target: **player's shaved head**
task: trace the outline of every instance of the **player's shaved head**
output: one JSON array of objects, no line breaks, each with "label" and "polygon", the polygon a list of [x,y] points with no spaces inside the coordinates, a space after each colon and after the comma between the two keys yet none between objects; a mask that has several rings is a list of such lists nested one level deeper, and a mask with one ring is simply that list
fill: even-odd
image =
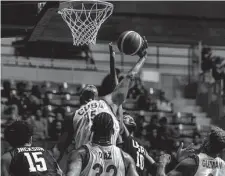
[{"label": "player's shaved head", "polygon": [[25,145],[25,144],[30,142],[31,136],[33,135],[33,131],[32,126],[27,123],[28,122],[22,121],[15,121],[7,127],[6,126],[5,133],[4,131],[6,142],[7,140],[12,147],[16,147]]},{"label": "player's shaved head", "polygon": [[94,117],[93,121],[92,130],[93,131],[95,135],[100,136],[111,136],[113,134],[114,130],[113,126],[114,126],[113,120],[111,115],[107,113],[103,112],[101,113],[100,113]]},{"label": "player's shaved head", "polygon": [[95,100],[98,96],[98,92],[97,88],[93,85],[86,85],[82,90],[80,97],[80,102],[82,105],[87,103],[92,100]]},{"label": "player's shaved head", "polygon": [[207,140],[206,138],[204,146],[206,150],[206,151],[213,154],[217,154],[221,152],[224,148],[225,150],[225,131],[222,129],[218,127],[214,126],[212,126],[209,134]]}]

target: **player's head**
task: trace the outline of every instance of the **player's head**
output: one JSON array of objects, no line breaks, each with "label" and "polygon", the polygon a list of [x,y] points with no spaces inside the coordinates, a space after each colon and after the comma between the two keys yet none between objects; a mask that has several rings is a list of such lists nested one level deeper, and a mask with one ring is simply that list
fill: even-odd
[{"label": "player's head", "polygon": [[6,141],[8,141],[11,146],[14,147],[24,146],[26,144],[31,144],[31,138],[33,134],[32,126],[27,123],[28,122],[22,121],[15,121],[7,127],[6,128],[4,132],[5,137]]},{"label": "player's head", "polygon": [[134,132],[136,128],[136,124],[132,116],[129,114],[125,112],[123,114],[123,121],[126,127],[130,133],[133,133]]},{"label": "player's head", "polygon": [[80,101],[81,105],[85,104],[92,100],[95,100],[98,96],[98,92],[97,88],[93,85],[87,85],[82,89],[80,97]]},{"label": "player's head", "polygon": [[205,152],[207,154],[219,154],[224,148],[225,150],[225,131],[222,129],[218,127],[213,126],[212,125],[211,130],[209,134],[205,140],[204,140],[202,148],[203,152]]},{"label": "player's head", "polygon": [[167,118],[166,117],[162,117],[159,121],[160,126],[165,127],[167,126],[168,122]]},{"label": "player's head", "polygon": [[91,129],[94,134],[94,136],[103,137],[111,137],[111,136],[114,132],[114,127],[113,129],[114,123],[111,115],[105,112],[102,112],[100,113],[94,117],[93,122],[92,128]]}]

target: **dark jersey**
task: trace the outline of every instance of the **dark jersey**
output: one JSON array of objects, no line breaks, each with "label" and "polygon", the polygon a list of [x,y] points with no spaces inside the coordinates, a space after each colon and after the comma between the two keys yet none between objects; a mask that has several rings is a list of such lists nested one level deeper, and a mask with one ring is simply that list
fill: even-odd
[{"label": "dark jersey", "polygon": [[130,136],[128,137],[124,140],[123,147],[122,146],[123,151],[127,153],[134,159],[136,166],[137,171],[139,175],[140,176],[144,175],[145,161],[146,160],[145,157],[147,151],[146,151],[144,147],[139,144],[133,137]]},{"label": "dark jersey", "polygon": [[12,156],[12,158],[10,166],[10,174],[14,176],[58,176],[62,175],[59,172],[60,170],[57,163],[50,153],[42,148],[40,147],[18,147],[20,148],[16,148],[11,151],[10,152]]}]

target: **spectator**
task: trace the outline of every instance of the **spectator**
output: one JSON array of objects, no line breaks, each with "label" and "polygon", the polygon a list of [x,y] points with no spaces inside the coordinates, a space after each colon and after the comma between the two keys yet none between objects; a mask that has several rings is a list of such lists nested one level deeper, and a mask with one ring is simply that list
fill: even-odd
[{"label": "spectator", "polygon": [[44,94],[43,103],[45,106],[48,105],[52,104],[51,103],[51,100],[53,96],[53,95],[54,94],[45,92]]},{"label": "spectator", "polygon": [[29,97],[29,93],[27,92],[23,92],[22,94],[21,92],[20,101],[20,114],[23,115],[26,113],[29,113],[27,112],[34,114],[36,113],[36,110],[33,110],[30,105]]},{"label": "spectator", "polygon": [[22,82],[17,82],[16,86],[17,92],[19,96],[22,96],[25,91],[26,87],[26,83],[25,83],[21,81]]},{"label": "spectator", "polygon": [[159,126],[158,123],[158,116],[156,115],[152,115],[149,125],[147,126],[147,130],[148,134],[152,134],[154,132],[152,131],[156,129],[157,131]]},{"label": "spectator", "polygon": [[211,60],[212,53],[212,49],[209,47],[204,47],[202,50],[202,60],[201,67],[203,72],[205,72],[209,71],[212,67],[212,58]]},{"label": "spectator", "polygon": [[61,136],[63,128],[63,124],[62,121],[55,120],[53,123],[53,129],[51,135],[51,139],[54,140],[59,140],[57,139]]},{"label": "spectator", "polygon": [[146,89],[144,87],[140,78],[136,78],[134,84],[134,86],[129,89],[128,94],[128,98],[136,99],[137,98],[140,96],[145,96],[146,98],[148,94]]},{"label": "spectator", "polygon": [[140,95],[137,102],[137,106],[138,110],[148,110],[149,109],[149,105],[148,98],[147,99],[145,95]]},{"label": "spectator", "polygon": [[50,129],[51,127],[50,133],[51,131],[51,138],[54,140],[58,140],[58,138],[62,132],[63,128],[63,124],[64,120],[63,116],[61,112],[57,112],[56,115],[56,117],[51,124],[51,125]]},{"label": "spectator", "polygon": [[34,137],[33,135],[34,140],[43,140],[47,138],[48,138],[48,124],[46,119],[42,116],[42,112],[41,109],[38,109],[36,112],[36,116],[33,116],[31,119],[30,123],[33,125],[34,129]]},{"label": "spectator", "polygon": [[201,142],[201,137],[200,133],[196,132],[193,134],[193,144],[194,144],[193,148],[197,150],[200,149],[202,141]]},{"label": "spectator", "polygon": [[148,151],[150,148],[150,142],[147,135],[147,129],[145,128],[143,128],[141,132],[141,135],[138,140],[146,149]]},{"label": "spectator", "polygon": [[144,114],[140,114],[137,118],[139,120],[134,121],[136,122],[136,128],[135,135],[136,137],[140,137],[141,136],[141,132],[143,128],[144,122]]},{"label": "spectator", "polygon": [[31,106],[35,106],[35,109],[36,107],[41,105],[41,100],[40,102],[41,98],[41,92],[39,88],[40,87],[36,85],[32,87],[31,91],[31,95],[29,97],[30,102]]},{"label": "spectator", "polygon": [[11,105],[16,104],[19,108],[21,104],[20,101],[19,96],[18,98],[16,89],[11,89],[9,94],[8,105]]},{"label": "spectator", "polygon": [[53,124],[55,120],[55,114],[52,112],[48,112],[46,116],[46,118],[48,122],[48,133],[51,137],[52,135],[51,136],[52,132],[53,130],[54,132],[54,124]]},{"label": "spectator", "polygon": [[21,120],[21,118],[18,113],[18,109],[17,105],[13,104],[15,105],[10,105],[8,108],[6,113],[4,117],[6,120],[5,126],[6,125],[8,125],[17,120]]},{"label": "spectator", "polygon": [[157,131],[158,128],[156,126],[154,129],[154,126],[151,130],[151,133],[148,134],[150,143],[151,149],[155,150],[159,148],[158,136]]},{"label": "spectator", "polygon": [[225,80],[225,58],[217,57],[218,56],[214,57],[213,58],[212,73],[213,78],[216,80],[220,80],[224,78]]},{"label": "spectator", "polygon": [[158,131],[158,133],[159,145],[161,149],[167,151],[171,151],[173,149],[173,145],[175,142],[174,138],[174,134],[175,134],[173,129],[168,126],[168,121],[166,117],[162,117],[159,121],[160,128],[159,126]]},{"label": "spectator", "polygon": [[57,112],[56,115],[56,120],[59,121],[63,121],[64,117],[63,119],[63,114],[59,112]]},{"label": "spectator", "polygon": [[5,80],[7,81],[3,81],[3,89],[1,91],[1,96],[7,98],[9,98],[10,94],[11,85],[9,81]]}]

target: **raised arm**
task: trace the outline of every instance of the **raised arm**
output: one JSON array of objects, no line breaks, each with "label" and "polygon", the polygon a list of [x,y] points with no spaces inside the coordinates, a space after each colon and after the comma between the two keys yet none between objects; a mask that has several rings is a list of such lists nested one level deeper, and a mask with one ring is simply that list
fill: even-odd
[{"label": "raised arm", "polygon": [[[112,81],[112,90],[114,90],[118,84],[118,79],[117,75],[118,73],[116,72],[115,63],[115,53],[112,46],[112,43],[109,43],[110,59],[110,74]],[[113,105],[111,104],[112,109],[116,115],[117,118],[120,124],[120,129],[123,129],[123,110],[122,105],[118,106]]]},{"label": "raised arm", "polygon": [[145,62],[146,58],[146,53],[147,55],[146,48],[148,47],[147,43],[147,39],[146,41],[144,37],[144,41],[142,49],[140,50],[138,54],[140,58],[133,68],[129,71],[125,78],[117,85],[113,92],[105,96],[104,98],[107,102],[110,105],[114,104],[118,106],[120,106],[125,100],[126,99],[129,88],[131,81],[139,72],[143,66]]},{"label": "raised arm", "polygon": [[195,173],[197,170],[197,166],[198,166],[195,159],[190,157],[185,159],[176,166],[175,169],[174,169],[167,174],[166,175],[165,170],[167,163],[167,162],[163,161],[165,162],[160,162],[158,165],[157,173],[156,176],[188,176],[195,175]]},{"label": "raised arm", "polygon": [[110,59],[110,75],[112,79],[112,88],[115,89],[115,88],[118,84],[118,79],[116,70],[115,65],[115,52],[113,50],[112,43],[109,43]]},{"label": "raised arm", "polygon": [[129,154],[128,154],[124,152],[123,153],[126,171],[125,176],[138,176],[138,174],[136,170],[136,167],[134,161]]},{"label": "raised arm", "polygon": [[68,162],[66,174],[66,176],[80,176],[82,169],[82,163],[83,163],[82,159],[82,155],[85,151],[85,149],[81,148],[80,149],[72,151],[69,157]]}]

